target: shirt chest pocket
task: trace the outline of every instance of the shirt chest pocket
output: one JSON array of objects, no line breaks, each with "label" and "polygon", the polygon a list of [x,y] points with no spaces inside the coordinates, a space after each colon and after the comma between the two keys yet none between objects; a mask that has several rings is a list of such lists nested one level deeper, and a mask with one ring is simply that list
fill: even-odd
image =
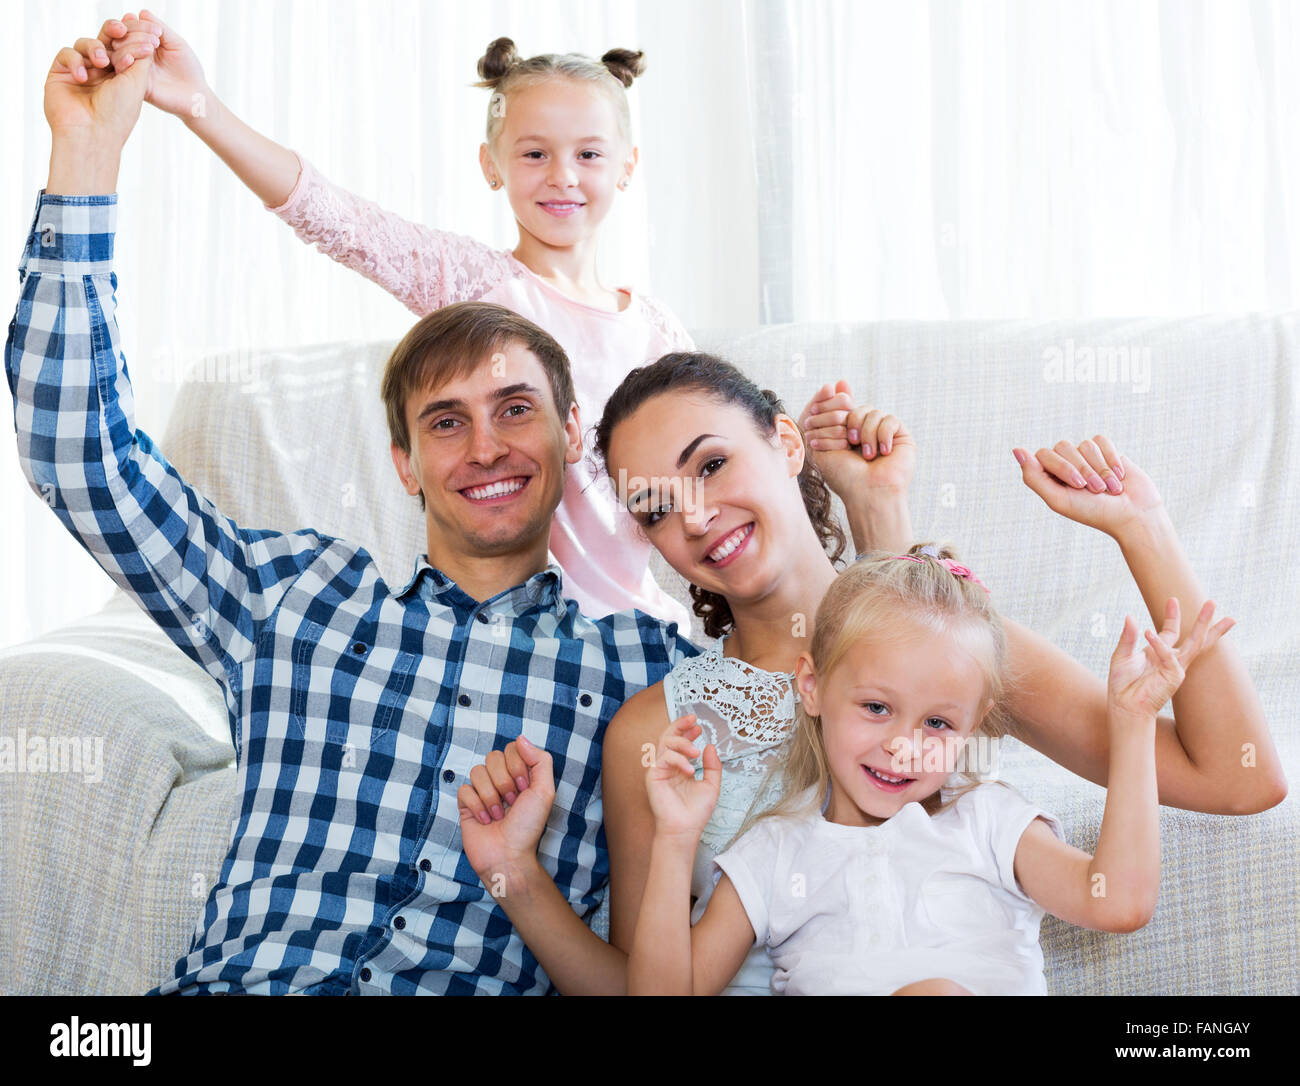
[{"label": "shirt chest pocket", "polygon": [[568,687],[556,687],[549,720],[527,719],[522,720],[522,732],[534,744],[547,750],[553,757],[555,780],[555,807],[565,812],[585,815],[592,802],[599,794],[601,746],[607,720],[603,715],[606,700],[599,692]]},{"label": "shirt chest pocket", "polygon": [[292,650],[291,733],[306,739],[368,748],[397,726],[414,684],[419,656],[348,635],[343,631],[327,629],[315,623],[308,623],[294,640]]}]

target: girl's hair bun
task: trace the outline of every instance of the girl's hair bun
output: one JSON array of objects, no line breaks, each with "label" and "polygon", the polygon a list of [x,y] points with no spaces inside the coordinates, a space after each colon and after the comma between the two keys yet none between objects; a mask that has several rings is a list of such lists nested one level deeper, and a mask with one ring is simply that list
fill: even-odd
[{"label": "girl's hair bun", "polygon": [[601,61],[611,73],[625,88],[631,86],[635,78],[643,74],[645,70],[644,52],[621,49],[611,49],[602,56]]},{"label": "girl's hair bun", "polygon": [[501,37],[492,42],[477,63],[477,71],[482,81],[475,85],[494,87],[521,59],[512,40],[507,37]]}]

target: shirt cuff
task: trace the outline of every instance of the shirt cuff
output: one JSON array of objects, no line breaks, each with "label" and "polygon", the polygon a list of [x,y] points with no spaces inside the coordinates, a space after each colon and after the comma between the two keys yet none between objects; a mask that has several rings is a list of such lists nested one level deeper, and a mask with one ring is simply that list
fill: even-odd
[{"label": "shirt cuff", "polygon": [[299,172],[294,187],[284,202],[279,207],[272,207],[268,204],[263,205],[273,214],[282,215],[288,211],[298,200],[304,187],[304,182],[307,178],[309,170],[308,163],[294,150],[293,153],[299,164]]},{"label": "shirt cuff", "polygon": [[42,272],[69,275],[93,275],[111,273],[118,195],[51,195],[43,190],[39,193],[20,268],[22,272]]}]

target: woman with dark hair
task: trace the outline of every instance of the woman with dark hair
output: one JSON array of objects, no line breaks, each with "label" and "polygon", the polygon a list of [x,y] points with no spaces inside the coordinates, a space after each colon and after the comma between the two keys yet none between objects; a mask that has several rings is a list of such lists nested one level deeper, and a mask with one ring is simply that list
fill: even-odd
[{"label": "woman with dark hair", "polygon": [[[890,450],[869,460],[852,448],[819,449],[812,465],[801,429],[772,394],[760,390],[735,367],[711,355],[677,352],[630,373],[609,399],[597,431],[597,446],[623,501],[655,548],[690,585],[695,609],[715,643],[624,703],[607,730],[602,753],[604,818],[610,857],[610,944],[603,943],[580,922],[529,855],[548,814],[543,803],[520,804],[502,817],[515,820],[510,860],[478,863],[471,829],[464,835],[467,854],[553,982],[564,994],[626,992],[626,965],[645,883],[654,828],[644,776],[668,722],[693,714],[723,762],[719,801],[700,841],[691,888],[697,917],[712,890],[712,858],[734,835],[758,795],[766,766],[794,724],[791,671],[811,639],[813,614],[837,573],[835,561],[841,545],[818,466],[842,496],[897,513],[911,475],[912,442],[895,419],[884,428],[877,413],[859,422],[859,444],[877,441]],[[1233,649],[1222,641],[1194,663],[1175,700],[1177,716],[1158,719],[1155,758],[1161,803],[1217,813],[1251,813],[1279,803],[1286,789],[1256,694]],[[1033,454],[1014,449],[1024,480],[1053,511],[1111,535],[1119,545],[1158,628],[1171,625],[1165,602],[1176,596],[1187,630],[1208,605],[1151,480],[1101,435],[1076,446],[1063,442]],[[1077,774],[1104,785],[1109,744],[1105,685],[1082,665],[1025,628],[1005,619],[1010,680],[1002,707],[1016,736]],[[493,760],[529,764],[531,789],[547,779],[540,752],[507,750],[490,756],[473,807],[507,806],[488,778],[502,776]],[[772,967],[762,946],[754,948],[728,992],[766,992]],[[863,547],[903,553],[912,540],[876,538]],[[813,418],[808,446],[836,419]],[[1258,755],[1251,769],[1242,765],[1242,743],[1252,744]]]}]

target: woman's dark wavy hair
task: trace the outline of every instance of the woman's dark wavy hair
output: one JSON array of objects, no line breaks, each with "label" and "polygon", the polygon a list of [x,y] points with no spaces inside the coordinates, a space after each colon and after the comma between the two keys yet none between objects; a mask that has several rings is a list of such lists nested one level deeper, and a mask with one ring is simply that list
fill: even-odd
[{"label": "woman's dark wavy hair", "polygon": [[[668,392],[701,392],[723,404],[731,404],[746,409],[762,437],[772,437],[776,432],[776,414],[787,413],[779,397],[772,391],[758,388],[738,367],[714,355],[702,352],[671,352],[651,364],[632,370],[609,398],[595,432],[595,449],[605,462],[614,428],[653,396]],[[839,561],[846,547],[846,538],[833,512],[830,490],[810,455],[806,457],[798,480],[805,507],[816,532],[833,563]],[[690,584],[694,613],[702,619],[707,637],[718,638],[732,627],[734,620],[725,597]]]}]

